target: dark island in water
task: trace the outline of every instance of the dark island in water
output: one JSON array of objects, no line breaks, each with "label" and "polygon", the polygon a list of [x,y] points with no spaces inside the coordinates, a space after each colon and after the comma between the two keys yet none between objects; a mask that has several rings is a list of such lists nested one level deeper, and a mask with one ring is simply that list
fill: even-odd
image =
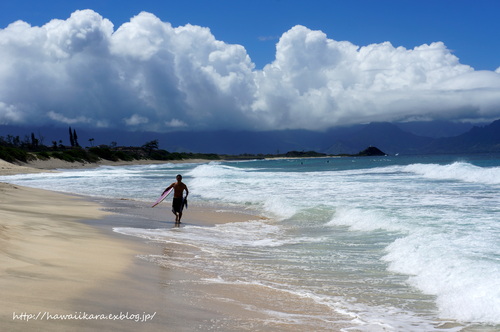
[{"label": "dark island in water", "polygon": [[387,154],[383,152],[379,149],[376,147],[371,146],[358,153],[357,156],[386,156]]}]

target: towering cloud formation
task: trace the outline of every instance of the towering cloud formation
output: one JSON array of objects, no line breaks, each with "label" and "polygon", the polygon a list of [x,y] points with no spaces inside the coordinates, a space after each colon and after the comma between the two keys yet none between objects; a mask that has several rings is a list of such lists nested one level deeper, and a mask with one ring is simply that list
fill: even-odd
[{"label": "towering cloud formation", "polygon": [[295,26],[283,34],[276,46],[276,60],[257,71],[243,46],[227,44],[215,39],[208,28],[190,25],[175,28],[150,13],[141,13],[114,31],[113,23],[91,10],[75,11],[68,20],[54,20],[41,27],[33,27],[23,21],[14,22],[0,32],[0,124],[43,123],[55,122],[102,127],[127,127],[154,131],[217,129],[244,129],[257,130],[295,128],[318,130],[337,125],[363,122],[413,119],[489,120],[500,118],[500,71],[476,71],[462,63],[440,42],[408,49],[392,46],[389,42],[359,47],[349,42],[332,40],[320,31],[313,31],[303,26]]}]

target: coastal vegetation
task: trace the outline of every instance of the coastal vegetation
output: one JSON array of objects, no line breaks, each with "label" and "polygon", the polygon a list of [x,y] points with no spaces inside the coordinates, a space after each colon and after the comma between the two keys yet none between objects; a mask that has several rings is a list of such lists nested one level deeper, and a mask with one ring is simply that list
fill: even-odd
[{"label": "coastal vegetation", "polygon": [[[176,152],[170,152],[159,148],[159,140],[149,141],[139,147],[131,147],[117,146],[116,142],[106,145],[93,146],[93,139],[89,139],[91,147],[83,147],[79,145],[77,131],[69,127],[70,146],[63,145],[61,141],[53,141],[51,146],[43,145],[43,137],[36,137],[34,133],[27,135],[22,139],[18,136],[9,135],[0,137],[0,159],[10,162],[22,162],[26,163],[36,160],[46,160],[53,158],[71,162],[83,162],[94,163],[100,160],[117,161],[152,160],[158,160],[162,161],[199,159],[212,160],[242,160],[272,158],[309,158],[326,157],[330,155],[313,151],[291,151],[281,154],[248,154],[232,155],[208,153]],[[371,147],[353,156],[386,155],[381,150]]]},{"label": "coastal vegetation", "polygon": [[123,147],[103,145],[95,147],[88,147],[84,148],[79,146],[70,147],[62,146],[49,147],[40,145],[35,148],[31,145],[18,145],[6,144],[5,140],[0,136],[0,159],[10,162],[29,162],[35,160],[46,160],[51,158],[60,159],[69,162],[86,162],[91,163],[96,162],[102,159],[112,161],[157,160],[175,160],[198,159],[218,160],[222,158],[215,154],[189,153],[184,153],[170,152],[160,149],[151,149],[147,143],[140,147]]}]

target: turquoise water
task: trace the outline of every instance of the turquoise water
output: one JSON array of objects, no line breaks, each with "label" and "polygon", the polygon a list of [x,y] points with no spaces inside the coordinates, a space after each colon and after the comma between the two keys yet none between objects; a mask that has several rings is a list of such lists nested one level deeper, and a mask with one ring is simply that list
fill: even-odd
[{"label": "turquoise water", "polygon": [[[140,166],[106,167],[90,170],[70,171],[54,174],[34,174],[0,177],[0,181],[35,187],[109,198],[131,198],[152,203],[166,186],[173,181],[177,173],[181,173],[190,190],[190,203],[256,212],[268,218],[245,222],[222,224],[211,228],[189,225],[177,230],[169,229],[116,228],[115,232],[168,243],[179,243],[199,248],[200,253],[192,257],[150,257],[157,264],[170,264],[187,271],[203,270],[208,284],[245,284],[285,292],[299,301],[306,299],[322,305],[333,314],[346,316],[347,330],[366,331],[393,330],[419,331],[500,330],[500,156],[491,154],[462,156],[408,156],[266,160],[201,164],[175,164]],[[323,316],[306,318],[315,319],[327,329],[329,323]]]}]

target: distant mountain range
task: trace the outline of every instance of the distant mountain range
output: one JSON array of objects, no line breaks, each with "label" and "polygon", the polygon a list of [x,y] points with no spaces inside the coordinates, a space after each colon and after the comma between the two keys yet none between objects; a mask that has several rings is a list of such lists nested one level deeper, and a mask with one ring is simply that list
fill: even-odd
[{"label": "distant mountain range", "polygon": [[479,127],[473,127],[464,133],[454,136],[436,138],[421,136],[402,130],[397,124],[385,123],[371,123],[361,128],[350,136],[344,138],[344,146],[337,143],[325,151],[328,153],[335,153],[341,150],[352,151],[361,148],[367,144],[373,145],[390,154],[400,153],[405,154],[431,154],[448,153],[452,154],[459,153],[477,153],[500,152],[500,119],[488,125]]},{"label": "distant mountain range", "polygon": [[[315,151],[330,154],[355,154],[369,146],[375,146],[389,154],[485,153],[490,152],[500,152],[500,119],[487,125],[477,126],[447,122],[373,123],[348,127],[333,128],[324,132],[316,132],[304,130],[292,130],[257,132],[243,131],[183,132],[167,133],[137,132],[109,129],[89,129],[74,127],[77,131],[80,145],[85,146],[106,144],[111,146],[114,142],[120,146],[140,146],[147,142],[158,139],[160,148],[173,152],[190,152],[228,154],[269,154],[284,153],[288,151]],[[44,145],[51,146],[52,142],[62,140],[64,144],[69,145],[68,127],[34,127],[0,126],[0,137],[10,135],[24,137],[33,133],[37,138],[41,138]]]}]

